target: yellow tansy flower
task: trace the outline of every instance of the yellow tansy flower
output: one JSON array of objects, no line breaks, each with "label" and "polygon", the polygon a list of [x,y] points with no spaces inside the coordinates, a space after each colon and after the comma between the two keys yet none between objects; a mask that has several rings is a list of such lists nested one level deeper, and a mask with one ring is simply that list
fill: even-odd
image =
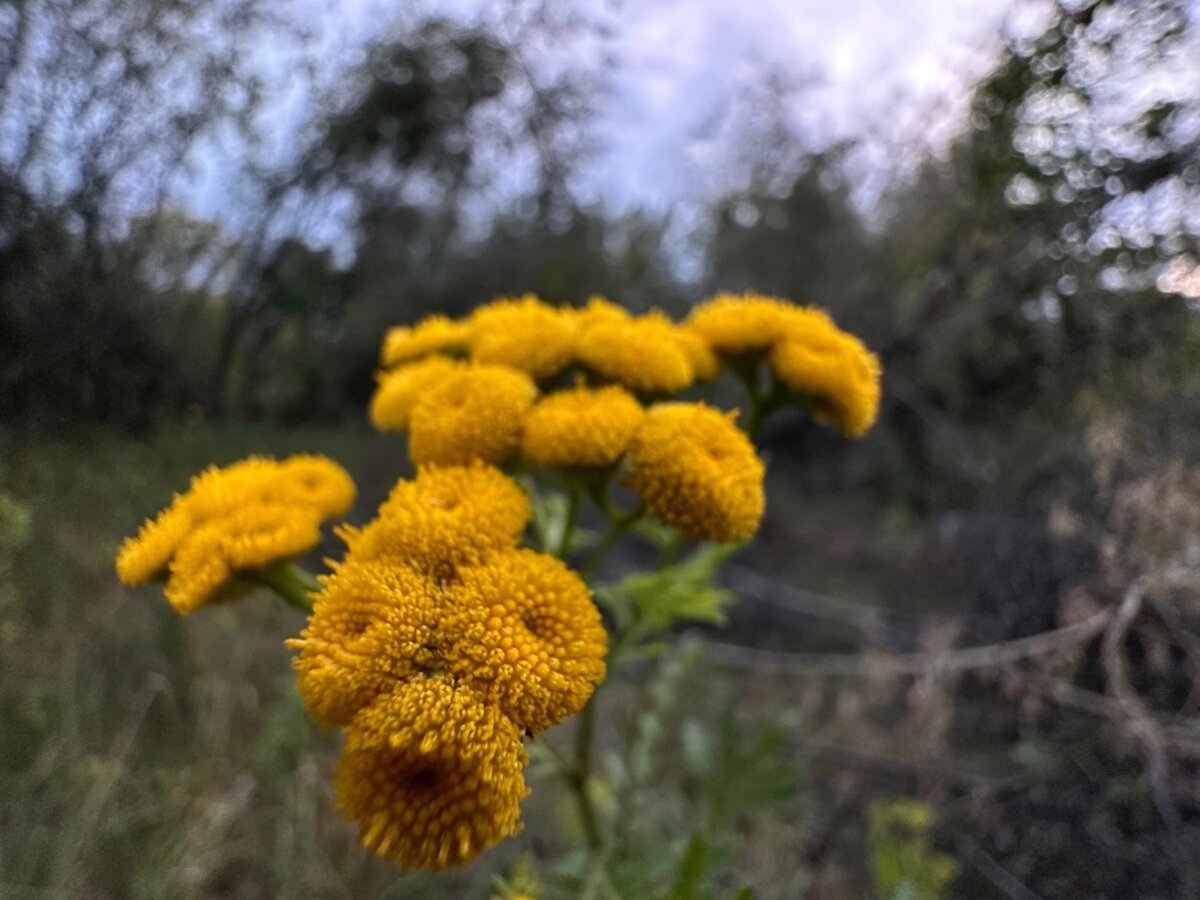
[{"label": "yellow tansy flower", "polygon": [[688,358],[697,381],[710,381],[716,378],[720,372],[720,360],[709,345],[697,332],[686,326],[677,326],[674,331],[675,340]]},{"label": "yellow tansy flower", "polygon": [[606,319],[588,327],[580,335],[576,352],[577,359],[603,379],[616,382],[636,392],[646,394],[675,393],[691,385],[695,374],[689,355],[676,338],[677,326],[660,313],[654,313],[631,320]]},{"label": "yellow tansy flower", "polygon": [[[753,351],[764,351],[782,336],[790,319],[800,308],[784,300],[749,293],[744,295],[721,294],[697,306],[688,318],[687,327],[706,341],[712,349],[720,353],[733,355]],[[813,313],[825,315],[814,309]]]},{"label": "yellow tansy flower", "polygon": [[360,841],[372,851],[407,868],[439,869],[468,863],[485,850],[519,830],[520,801],[528,794],[522,771],[526,758],[518,728],[495,708],[484,704],[474,693],[440,678],[428,678],[402,685],[363,710],[346,730],[346,740],[335,782],[339,807],[359,825]]},{"label": "yellow tansy flower", "polygon": [[386,334],[381,350],[381,364],[386,370],[435,354],[454,354],[465,353],[470,345],[472,330],[468,322],[457,322],[440,315],[432,315],[414,326],[400,326],[390,329]]},{"label": "yellow tansy flower", "polygon": [[440,658],[433,656],[438,602],[436,587],[425,577],[402,565],[351,558],[338,567],[335,575],[322,577],[323,590],[315,595],[313,612],[301,637],[287,641],[289,646],[301,651],[292,663],[298,672],[298,688],[312,716],[324,725],[344,725],[379,695],[393,689],[397,684],[427,675],[440,665]]},{"label": "yellow tansy flower", "polygon": [[835,328],[834,327],[792,328],[771,350],[767,361],[777,377],[791,389],[815,397],[824,408],[816,414],[819,420],[826,419],[849,437],[858,438],[865,434],[875,422],[879,409],[881,368],[878,358],[855,336]]},{"label": "yellow tansy flower", "polygon": [[502,365],[521,370],[538,380],[555,375],[571,362],[576,332],[574,325],[563,312],[542,302],[533,295],[527,295],[519,299],[500,299],[477,309],[471,316],[474,337],[471,349],[471,359],[478,363]]},{"label": "yellow tansy flower", "polygon": [[186,494],[176,496],[170,507],[143,525],[136,536],[125,540],[116,557],[117,576],[126,584],[139,584],[166,574],[166,598],[181,612],[190,612],[202,604],[228,598],[237,585],[229,584],[237,573],[261,568],[303,553],[320,542],[320,521],[346,511],[354,501],[354,486],[346,472],[330,460],[316,456],[296,456],[282,461],[253,457],[222,468],[212,467],[194,477]]},{"label": "yellow tansy flower", "polygon": [[461,569],[459,582],[452,586],[443,627],[456,643],[446,661],[449,671],[498,707],[521,728],[535,734],[580,711],[604,676],[607,636],[588,587],[579,576],[555,557],[521,549],[495,555],[486,565]]},{"label": "yellow tansy flower", "polygon": [[[320,543],[321,514],[311,507],[259,502],[246,505],[224,516],[208,520],[185,536],[171,559],[165,591],[166,598],[178,612],[186,614],[206,604],[235,596],[239,593],[238,586],[228,584],[238,572],[262,568],[274,562],[300,555]],[[226,586],[234,589],[233,595],[222,593]]]},{"label": "yellow tansy flower", "polygon": [[474,365],[449,375],[421,395],[413,408],[410,423],[410,456],[415,464],[463,464],[475,460],[502,462],[515,454],[519,447],[523,420],[537,396],[537,388],[529,376],[517,370],[497,365]]},{"label": "yellow tansy flower", "polygon": [[576,467],[612,465],[623,455],[644,414],[641,404],[631,394],[617,385],[596,389],[582,387],[558,392],[542,398],[526,417],[522,439],[521,454],[523,458],[546,465]]},{"label": "yellow tansy flower", "polygon": [[458,566],[478,563],[493,552],[514,547],[532,515],[528,498],[517,483],[494,467],[477,463],[467,466],[421,468],[415,480],[402,480],[395,486],[373,522],[360,531],[344,530],[353,559],[390,559],[443,581],[452,578]]},{"label": "yellow tansy flower", "polygon": [[563,312],[576,326],[581,332],[594,325],[604,322],[613,322],[630,321],[634,318],[627,309],[600,296],[596,295],[590,297],[585,306],[577,308],[565,308]]},{"label": "yellow tansy flower", "polygon": [[403,431],[408,428],[412,411],[417,402],[428,390],[444,381],[452,374],[465,368],[465,364],[445,356],[436,355],[391,371],[378,373],[378,386],[370,402],[369,414],[372,425],[382,431]]},{"label": "yellow tansy flower", "polygon": [[764,468],[747,437],[733,424],[730,416],[701,403],[670,403],[651,406],[628,451],[631,464],[629,483],[656,516],[693,538],[724,543],[747,539],[757,528],[764,509]]}]

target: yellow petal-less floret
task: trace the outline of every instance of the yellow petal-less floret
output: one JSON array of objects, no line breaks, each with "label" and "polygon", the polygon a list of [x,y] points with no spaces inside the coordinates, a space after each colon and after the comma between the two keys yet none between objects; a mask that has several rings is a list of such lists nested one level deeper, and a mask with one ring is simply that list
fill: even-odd
[{"label": "yellow petal-less floret", "polygon": [[339,807],[358,824],[361,843],[378,855],[408,868],[440,869],[464,864],[519,829],[520,802],[528,793],[522,772],[526,757],[517,727],[493,707],[483,704],[474,693],[436,677],[402,685],[361,712],[348,729],[335,783]]},{"label": "yellow petal-less floret", "polygon": [[262,568],[305,552],[319,543],[321,520],[345,511],[354,503],[354,484],[342,468],[324,457],[301,455],[279,461],[255,456],[223,468],[212,467],[194,477],[186,494],[176,496],[171,506],[122,545],[116,560],[117,574],[126,584],[136,584],[166,574],[165,596],[178,611],[187,613],[207,603],[231,598],[246,587],[233,581],[238,573]]},{"label": "yellow petal-less floret", "polygon": [[423,393],[414,406],[409,425],[411,458],[416,465],[432,464],[449,465],[464,464],[476,460],[497,463],[512,457],[519,448],[523,420],[537,397],[537,387],[526,373],[502,366],[475,365],[454,373]]},{"label": "yellow petal-less floret", "polygon": [[745,539],[756,531],[765,506],[763,484],[764,468],[749,440],[734,424],[730,416],[702,403],[665,403],[650,408],[628,451],[631,464],[629,483],[656,516],[693,538],[724,543]]},{"label": "yellow petal-less floret", "polygon": [[513,548],[530,520],[531,510],[528,498],[517,483],[494,467],[476,463],[466,466],[422,468],[415,479],[398,481],[373,522],[357,533],[349,533],[350,554],[355,558],[393,560],[442,581],[452,578],[458,566],[478,563],[495,551]]},{"label": "yellow petal-less floret", "polygon": [[612,465],[623,455],[644,414],[641,404],[626,390],[618,386],[595,388],[580,387],[551,394],[541,399],[533,408],[525,419],[520,453],[524,459],[547,465],[571,467],[595,467]]},{"label": "yellow petal-less floret", "polygon": [[380,355],[381,365],[387,370],[436,354],[449,355],[465,354],[471,343],[472,329],[469,323],[453,321],[442,315],[433,315],[413,326],[400,326],[390,329],[385,336]]},{"label": "yellow petal-less floret", "polygon": [[720,294],[696,307],[688,318],[687,327],[704,339],[713,350],[721,354],[734,355],[755,351],[766,351],[784,333],[790,319],[800,308],[782,299],[752,294],[738,295]]},{"label": "yellow petal-less floret", "polygon": [[470,318],[474,334],[470,356],[475,363],[501,365],[520,370],[539,380],[555,375],[571,362],[577,329],[566,314],[529,294],[519,299],[500,299],[477,309]]},{"label": "yellow petal-less floret", "polygon": [[677,326],[674,333],[676,341],[691,363],[696,381],[705,382],[715,379],[720,373],[720,361],[717,355],[708,344],[697,332],[686,326]]},{"label": "yellow petal-less floret", "polygon": [[462,363],[445,356],[435,355],[414,363],[378,375],[378,385],[369,405],[369,416],[373,426],[382,431],[404,431],[408,428],[413,408],[421,397],[429,390],[466,366]]},{"label": "yellow petal-less floret", "polygon": [[821,408],[816,414],[817,420],[828,420],[849,437],[858,438],[865,434],[875,422],[879,409],[881,368],[878,358],[854,335],[832,328],[813,327],[793,329],[773,347],[768,357],[768,363],[778,378],[792,390],[816,398]]},{"label": "yellow petal-less floret", "polygon": [[634,317],[627,309],[600,296],[591,296],[585,306],[576,308],[566,308],[562,311],[575,325],[577,329],[581,332],[594,325],[604,322],[625,322],[632,321]]},{"label": "yellow petal-less floret", "polygon": [[178,612],[186,614],[203,605],[228,597],[222,594],[223,586],[239,572],[262,568],[276,561],[300,555],[319,543],[321,515],[313,508],[260,502],[247,505],[220,518],[212,519],[186,535],[171,559],[165,592],[168,600]]},{"label": "yellow petal-less floret", "polygon": [[144,523],[136,535],[125,539],[118,552],[116,563],[118,577],[125,585],[136,585],[150,581],[164,572],[180,542],[192,527],[191,517],[178,504],[159,512],[157,517]]},{"label": "yellow petal-less floret", "polygon": [[535,734],[580,711],[604,676],[607,635],[585,582],[557,558],[523,549],[497,554],[486,564],[461,570],[459,582],[452,586],[443,627],[455,644],[446,661],[450,672],[498,707],[521,728]]},{"label": "yellow petal-less floret", "polygon": [[301,653],[292,661],[298,673],[298,688],[310,713],[323,725],[344,725],[379,696],[403,682],[427,675],[441,665],[435,646],[438,601],[436,588],[428,579],[400,564],[350,559],[339,566],[335,574],[323,577],[323,590],[315,595],[313,613],[300,637],[287,642]]},{"label": "yellow petal-less floret", "polygon": [[349,475],[342,467],[325,457],[317,455],[295,455],[280,461],[278,475],[268,495],[270,500],[287,504],[312,507],[325,519],[342,515],[350,509],[356,496],[355,486]]},{"label": "yellow petal-less floret", "polygon": [[676,337],[677,326],[661,314],[652,313],[632,320],[606,319],[584,329],[579,338],[576,353],[578,361],[604,380],[616,382],[639,394],[670,394],[683,390],[692,384],[695,374],[689,356]]}]

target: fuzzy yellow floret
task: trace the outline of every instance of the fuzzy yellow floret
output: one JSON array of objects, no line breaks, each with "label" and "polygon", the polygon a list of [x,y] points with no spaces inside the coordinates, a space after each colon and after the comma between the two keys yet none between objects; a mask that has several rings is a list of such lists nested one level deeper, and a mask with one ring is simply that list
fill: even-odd
[{"label": "fuzzy yellow floret", "polygon": [[443,627],[456,643],[446,662],[450,672],[498,707],[521,728],[535,734],[580,711],[604,676],[607,636],[589,590],[581,578],[554,557],[523,549],[497,554],[486,564],[461,570],[459,582],[452,587]]},{"label": "fuzzy yellow floret", "polygon": [[520,802],[528,793],[522,772],[526,757],[517,727],[496,709],[485,705],[471,692],[440,679],[429,678],[398,687],[362,711],[346,730],[346,741],[335,781],[339,807],[358,824],[361,843],[372,851],[407,868],[441,869],[466,863],[519,829]]},{"label": "fuzzy yellow floret", "polygon": [[239,571],[259,569],[309,550],[320,541],[320,521],[346,511],[354,503],[354,484],[342,468],[326,458],[306,455],[281,460],[253,457],[222,468],[212,467],[194,477],[186,494],[176,496],[170,507],[142,526],[137,535],[124,541],[115,561],[118,576],[125,584],[138,584],[166,574],[168,599],[180,612],[188,612],[206,603],[229,597],[228,584]]},{"label": "fuzzy yellow floret", "polygon": [[594,389],[583,387],[558,392],[542,398],[526,417],[522,439],[521,454],[524,459],[547,465],[575,467],[604,466],[612,465],[623,455],[644,414],[641,404],[624,389],[617,385]]},{"label": "fuzzy yellow floret", "polygon": [[[748,293],[744,295],[721,294],[697,306],[688,318],[687,327],[704,339],[713,350],[719,353],[734,355],[754,351],[764,351],[783,335],[789,322],[801,308],[781,299]],[[808,310],[808,314],[825,315],[818,310]]]},{"label": "fuzzy yellow floret", "polygon": [[262,568],[276,561],[296,556],[314,547],[320,540],[321,515],[315,508],[277,503],[258,502],[245,505],[223,516],[209,520],[186,535],[172,557],[165,592],[167,599],[178,612],[186,614],[208,603],[223,599],[222,589],[238,572]]},{"label": "fuzzy yellow floret", "polygon": [[675,393],[691,385],[695,374],[689,356],[676,337],[677,326],[661,314],[652,313],[645,316],[630,320],[606,319],[584,329],[579,338],[576,354],[578,360],[604,380],[614,381],[638,393],[647,394]]},{"label": "fuzzy yellow floret", "polygon": [[454,321],[440,315],[433,315],[413,326],[400,326],[390,329],[386,334],[381,350],[381,365],[387,370],[435,354],[458,354],[466,352],[471,342],[472,330],[468,323]]},{"label": "fuzzy yellow floret", "polygon": [[465,364],[445,356],[436,355],[391,371],[378,373],[378,386],[370,402],[369,415],[373,426],[382,431],[403,431],[408,428],[412,411],[418,400],[429,390],[465,367]]},{"label": "fuzzy yellow floret", "polygon": [[768,363],[778,378],[792,390],[814,397],[821,407],[816,414],[817,420],[828,420],[849,437],[860,438],[875,422],[879,409],[881,368],[878,358],[855,336],[837,329],[818,326],[805,328],[793,327],[772,349],[768,357]]},{"label": "fuzzy yellow floret", "polygon": [[763,466],[746,436],[734,424],[731,416],[700,403],[671,403],[651,406],[628,451],[631,464],[629,483],[656,516],[693,538],[725,543],[745,539],[756,531],[764,509]]},{"label": "fuzzy yellow floret", "polygon": [[467,466],[421,468],[415,480],[400,480],[382,505],[375,520],[359,532],[345,531],[353,558],[395,561],[443,581],[452,577],[459,566],[481,562],[489,553],[514,547],[532,515],[528,498],[518,484],[495,468],[478,463]]},{"label": "fuzzy yellow floret", "polygon": [[315,595],[313,613],[300,637],[287,642],[301,653],[292,662],[298,673],[298,688],[313,718],[326,725],[344,725],[382,693],[389,691],[397,684],[426,675],[440,665],[434,649],[438,597],[436,588],[428,579],[401,564],[349,559],[339,567],[334,575],[323,577],[323,590]]},{"label": "fuzzy yellow floret", "polygon": [[695,331],[686,326],[676,326],[674,333],[675,340],[691,363],[696,381],[706,382],[715,379],[720,373],[720,360],[708,343]]},{"label": "fuzzy yellow floret", "polygon": [[523,420],[537,396],[536,384],[525,373],[499,365],[474,365],[450,375],[424,392],[413,407],[410,423],[410,455],[414,463],[451,465],[480,460],[488,462],[502,462],[515,454],[519,447]]},{"label": "fuzzy yellow floret", "polygon": [[553,376],[566,367],[572,359],[576,330],[569,317],[559,310],[542,302],[531,294],[518,299],[502,298],[477,309],[470,317],[474,335],[471,351],[471,359],[478,363],[501,365],[521,370],[537,380]]},{"label": "fuzzy yellow floret", "polygon": [[581,332],[594,325],[604,322],[624,322],[631,321],[633,317],[631,313],[623,307],[610,301],[603,297],[596,295],[589,298],[586,306],[575,308],[567,308],[562,310]]},{"label": "fuzzy yellow floret", "polygon": [[177,547],[192,526],[192,519],[178,504],[159,512],[157,517],[144,523],[140,528],[136,536],[126,539],[119,550],[116,560],[116,568],[119,579],[125,584],[134,585],[147,582],[164,572]]}]

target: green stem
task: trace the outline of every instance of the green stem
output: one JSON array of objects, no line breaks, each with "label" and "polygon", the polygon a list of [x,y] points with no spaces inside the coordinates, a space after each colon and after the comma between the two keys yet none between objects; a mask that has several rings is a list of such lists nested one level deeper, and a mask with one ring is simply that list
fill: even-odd
[{"label": "green stem", "polygon": [[611,518],[609,526],[605,533],[590,555],[582,568],[582,573],[585,580],[590,582],[599,564],[627,530],[645,514],[645,507],[642,503],[626,513],[617,514]]},{"label": "green stem", "polygon": [[565,560],[570,550],[572,534],[582,499],[582,490],[577,482],[572,481],[569,488],[568,502],[562,534],[559,541],[559,546],[555,554],[559,558]]},{"label": "green stem", "polygon": [[580,714],[576,733],[575,748],[575,765],[572,780],[584,832],[589,849],[594,853],[602,846],[602,839],[589,791],[589,783],[591,775],[591,748],[594,734],[596,699],[594,695]]},{"label": "green stem", "polygon": [[288,604],[307,613],[311,613],[313,609],[311,595],[322,591],[322,586],[315,576],[292,561],[280,561],[252,572],[253,578],[274,591]]}]

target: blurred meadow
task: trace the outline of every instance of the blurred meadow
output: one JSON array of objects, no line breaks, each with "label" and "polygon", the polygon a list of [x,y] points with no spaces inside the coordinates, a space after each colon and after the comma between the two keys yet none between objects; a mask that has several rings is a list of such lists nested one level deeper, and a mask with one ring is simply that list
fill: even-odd
[{"label": "blurred meadow", "polygon": [[[741,19],[704,0],[640,10],[619,2],[269,4],[259,0],[0,0],[0,898],[304,898],[502,897],[529,864],[549,888],[573,878],[574,810],[534,760],[525,831],[462,872],[405,874],[368,854],[334,807],[330,777],[338,743],[305,716],[284,643],[304,618],[265,593],[181,619],[154,588],[122,588],[112,569],[117,546],[203,467],[257,453],[325,452],[352,472],[361,493],[349,521],[364,522],[407,464],[403,439],[371,432],[365,416],[385,329],[436,312],[459,317],[492,297],[527,293],[577,306],[600,294],[640,313],[656,306],[677,317],[717,291],[756,291],[823,306],[881,356],[885,372],[879,425],[856,443],[791,412],[768,420],[761,452],[770,460],[767,513],[759,535],[720,571],[735,599],[725,622],[678,629],[659,659],[622,669],[604,691],[597,723],[600,767],[617,787],[597,805],[634,823],[609,872],[611,893],[622,898],[1194,898],[1200,895],[1200,3],[1176,0],[865,3],[840,14],[821,2],[776,3]],[[648,553],[632,539],[603,573],[611,580]],[[724,408],[738,404],[734,384],[719,383]]]}]

